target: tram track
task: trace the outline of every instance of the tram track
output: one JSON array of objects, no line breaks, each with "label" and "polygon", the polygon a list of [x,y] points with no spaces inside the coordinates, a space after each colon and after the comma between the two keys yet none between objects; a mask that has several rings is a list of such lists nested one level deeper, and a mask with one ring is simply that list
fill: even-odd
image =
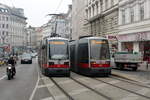
[{"label": "tram track", "polygon": [[70,94],[65,91],[65,89],[64,89],[52,78],[49,79],[60,89],[58,90],[61,90],[65,95],[65,96],[69,98],[69,100],[74,100],[74,99]]},{"label": "tram track", "polygon": [[[133,85],[133,84],[141,87],[148,88],[150,89],[150,87],[145,85],[139,84],[135,81],[129,80],[128,79],[119,77],[119,78],[116,76],[110,76],[111,78],[121,81],[128,83]],[[135,84],[135,82],[136,82],[136,83]]]},{"label": "tram track", "polygon": [[[74,77],[69,77],[69,79],[70,79],[82,86],[97,94],[98,95],[99,95],[106,99],[107,100],[113,100],[113,99],[107,96],[92,88],[84,84],[76,79],[72,78]],[[54,80],[56,79],[50,78],[49,78],[59,89],[61,91],[70,99],[68,100],[75,100],[69,93],[65,91],[66,90],[62,88],[57,81]]]},{"label": "tram track", "polygon": [[98,81],[109,85],[120,89],[128,92],[134,94],[138,96],[140,96],[147,99],[150,99],[150,97],[148,96],[146,96],[142,94],[138,93],[128,89],[120,87],[120,86],[115,85],[108,82],[106,82],[102,80],[95,78],[90,78]]},{"label": "tram track", "polygon": [[76,79],[72,77],[69,78],[71,79],[77,83],[83,86],[97,94],[103,97],[108,100],[112,100],[113,99],[109,97],[98,91],[84,84]]},{"label": "tram track", "polygon": [[[141,93],[139,93],[135,91],[131,90],[133,89],[128,89],[121,86],[118,86],[114,84],[107,82],[104,80],[102,80],[98,78],[88,77],[80,75],[77,74],[79,76],[80,76],[91,79],[91,80],[95,80],[102,83],[106,84],[119,89],[127,92],[138,96],[144,98],[148,99],[149,100],[150,98],[150,96],[147,96]],[[94,88],[93,88],[85,83],[79,80],[74,77],[71,76],[67,78],[71,80],[72,80],[76,83],[77,83],[82,86],[86,88],[94,93],[95,93],[100,96],[106,99],[107,100],[112,100],[114,99],[110,96],[106,95],[103,93],[99,91]],[[133,81],[125,79],[123,79],[119,77],[119,78],[112,76],[109,77],[116,80],[117,80],[121,82],[125,82],[131,84],[131,85],[135,85],[143,88],[147,88],[150,89],[150,87],[148,86],[147,86],[140,84],[136,83]],[[65,96],[69,98],[69,100],[76,100],[72,97],[74,96],[72,96],[63,88],[62,87],[54,78],[50,78],[50,79],[60,90],[61,92],[62,90],[62,94],[63,92]],[[73,73],[75,74],[77,73]]]},{"label": "tram track", "polygon": [[[147,99],[150,100],[150,96],[146,96],[142,94],[138,93],[128,89],[115,85],[108,82],[106,82],[97,78],[95,78],[91,77],[93,78],[85,76],[84,77],[88,78],[92,80],[95,80],[100,82],[114,87],[125,91],[136,95]],[[141,87],[150,89],[150,87],[142,85],[141,85],[137,83],[128,82],[126,78],[126,80],[120,79],[117,80],[125,82],[132,84],[130,85],[134,85],[133,84]],[[84,76],[80,75],[78,76],[82,76],[83,77]],[[111,75],[110,78],[112,78]],[[75,72],[74,74],[76,74]],[[78,75],[78,74],[77,73],[77,75]],[[114,79],[114,78],[113,77],[113,79]],[[116,77],[116,79],[117,79],[117,78]],[[131,81],[131,80],[130,79],[130,81]],[[82,84],[83,84],[83,83],[82,82]],[[96,90],[95,89],[95,91],[96,91]],[[109,98],[110,98],[110,97],[109,96]],[[111,98],[111,100],[112,100],[112,99]]]}]

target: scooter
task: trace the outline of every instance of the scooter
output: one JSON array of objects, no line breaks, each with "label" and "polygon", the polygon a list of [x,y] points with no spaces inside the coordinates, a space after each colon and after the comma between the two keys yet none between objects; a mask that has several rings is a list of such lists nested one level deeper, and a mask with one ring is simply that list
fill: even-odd
[{"label": "scooter", "polygon": [[8,65],[7,70],[6,68],[7,74],[8,80],[14,79],[13,78],[15,74],[15,73],[12,66],[9,64]]}]

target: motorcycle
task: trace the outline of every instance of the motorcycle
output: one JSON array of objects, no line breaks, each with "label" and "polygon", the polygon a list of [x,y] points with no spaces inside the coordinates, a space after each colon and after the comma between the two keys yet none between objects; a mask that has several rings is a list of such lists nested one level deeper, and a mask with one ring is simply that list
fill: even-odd
[{"label": "motorcycle", "polygon": [[7,74],[8,80],[14,79],[13,78],[15,74],[13,67],[9,64],[6,70],[7,70]]}]

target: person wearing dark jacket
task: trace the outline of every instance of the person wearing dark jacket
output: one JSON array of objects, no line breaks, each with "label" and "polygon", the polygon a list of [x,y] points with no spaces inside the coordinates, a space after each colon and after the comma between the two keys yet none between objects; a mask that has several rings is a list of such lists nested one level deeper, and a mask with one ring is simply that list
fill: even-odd
[{"label": "person wearing dark jacket", "polygon": [[16,62],[14,58],[12,57],[10,57],[9,61],[8,59],[8,64],[11,64],[12,67],[15,73],[16,73],[16,69],[15,66]]}]

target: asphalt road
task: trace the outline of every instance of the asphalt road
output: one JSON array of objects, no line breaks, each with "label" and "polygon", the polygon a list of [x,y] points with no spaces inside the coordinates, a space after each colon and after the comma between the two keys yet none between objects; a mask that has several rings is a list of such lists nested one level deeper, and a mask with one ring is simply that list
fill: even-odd
[{"label": "asphalt road", "polygon": [[[20,64],[20,62],[18,62],[17,68],[17,72],[15,77],[14,78],[14,79],[10,80],[9,81],[4,73],[5,73],[5,68],[2,69],[0,73],[0,100],[26,100],[33,99],[32,95],[33,93],[38,80],[39,75],[38,74],[38,66],[36,61],[34,58],[33,63],[34,64]],[[45,95],[44,93],[47,92],[46,89],[41,90],[45,92],[40,92],[39,92],[42,96],[42,93]],[[38,96],[33,98],[39,98],[35,100],[41,99],[40,98],[38,94],[38,91],[37,93],[34,93]]]}]

